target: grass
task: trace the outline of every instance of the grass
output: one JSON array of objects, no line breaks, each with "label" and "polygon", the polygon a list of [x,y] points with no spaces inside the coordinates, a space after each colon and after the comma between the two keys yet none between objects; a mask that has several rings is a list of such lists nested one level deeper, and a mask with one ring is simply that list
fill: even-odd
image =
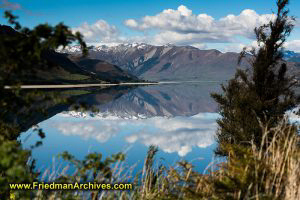
[{"label": "grass", "polygon": [[253,143],[252,142],[251,148],[243,148],[239,146],[228,146],[229,156],[228,162],[224,164],[214,177],[215,179],[215,193],[224,195],[224,199],[300,199],[300,168],[299,170],[300,163],[299,136],[296,127],[283,122],[275,128],[262,127],[263,138],[260,148]]},{"label": "grass", "polygon": [[62,68],[53,68],[50,72],[49,74],[49,71],[40,71],[38,72],[39,76],[44,78],[46,80],[54,80],[59,79],[73,81],[79,80],[78,81],[82,80],[86,80],[90,78],[90,77],[85,75],[79,74],[73,74],[67,71]]},{"label": "grass", "polygon": [[71,96],[78,95],[82,95],[92,93],[90,91],[82,90],[64,90],[66,91],[62,91],[61,94],[66,95],[73,95]]}]

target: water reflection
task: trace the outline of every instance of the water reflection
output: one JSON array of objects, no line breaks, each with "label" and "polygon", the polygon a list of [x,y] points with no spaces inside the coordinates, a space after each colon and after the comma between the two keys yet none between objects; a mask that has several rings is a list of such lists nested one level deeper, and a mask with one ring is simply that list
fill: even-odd
[{"label": "water reflection", "polygon": [[[218,83],[203,83],[199,84],[180,84],[153,86],[134,88],[114,88],[96,91],[90,90],[75,97],[76,102],[84,102],[90,106],[96,106],[100,111],[96,113],[88,112],[76,112],[71,110],[69,105],[58,106],[56,105],[48,109],[52,111],[49,119],[40,117],[34,118],[27,126],[39,123],[39,126],[46,132],[47,136],[42,146],[33,152],[33,157],[37,159],[37,166],[48,166],[52,161],[52,157],[66,150],[80,159],[84,157],[89,151],[95,151],[103,153],[104,157],[128,149],[126,162],[130,165],[143,160],[146,154],[148,145],[155,145],[159,147],[160,151],[159,156],[163,157],[169,164],[173,163],[182,158],[189,160],[202,157],[201,164],[198,163],[198,169],[202,170],[211,162],[214,146],[214,139],[216,128],[216,120],[219,116],[214,112],[216,109],[216,104],[210,97],[210,93],[220,87]],[[25,142],[25,138],[33,132],[30,128],[26,133],[21,136],[25,147],[29,147],[38,138],[33,135]]]},{"label": "water reflection", "polygon": [[95,119],[92,117],[87,117],[78,119],[74,119],[66,114],[57,115],[57,120],[51,124],[62,134],[68,136],[72,135],[79,136],[83,139],[94,139],[101,143],[107,142],[110,138],[115,137],[125,130],[129,130],[130,134],[124,137],[125,141],[129,143],[140,143],[146,146],[157,145],[162,150],[167,153],[177,152],[179,156],[184,156],[192,150],[192,147],[197,147],[204,148],[213,144],[216,127],[216,123],[215,121],[219,114],[211,113],[201,113],[192,117],[179,117],[171,118],[155,117],[141,120],[133,119],[126,119],[110,117],[99,119]]},{"label": "water reflection", "polygon": [[133,117],[137,117],[140,115],[147,117],[162,116],[172,117],[177,116],[192,116],[202,112],[216,112],[217,106],[210,96],[211,92],[220,92],[220,83],[214,83],[210,82],[208,83],[173,84],[167,85],[141,87],[137,88],[123,95],[119,98],[100,107],[101,113],[109,112],[123,118]]}]

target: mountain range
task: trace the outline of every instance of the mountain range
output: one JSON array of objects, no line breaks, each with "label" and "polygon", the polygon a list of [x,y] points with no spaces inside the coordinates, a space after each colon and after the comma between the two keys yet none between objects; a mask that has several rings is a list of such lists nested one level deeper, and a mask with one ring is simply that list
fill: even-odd
[{"label": "mountain range", "polygon": [[[235,73],[237,68],[246,69],[250,64],[244,60],[239,67],[237,63],[239,57],[239,53],[229,52],[223,53],[215,49],[207,50],[203,50],[190,46],[177,46],[170,44],[159,46],[151,45],[143,43],[133,43],[131,44],[121,44],[109,47],[105,45],[89,47],[89,53],[88,57],[81,57],[81,50],[79,46],[69,46],[64,49],[56,50],[49,50],[44,52],[42,57],[53,65],[53,67],[45,70],[35,66],[35,77],[30,74],[25,74],[23,78],[22,82],[26,84],[68,84],[116,82],[136,82],[144,80],[155,81],[189,81],[193,80],[210,81],[222,81],[230,79]],[[288,61],[288,72],[296,77],[300,78],[300,53],[296,53],[291,51],[286,51],[283,58]],[[9,26],[0,25],[0,36],[9,37],[18,37],[21,41],[27,38]]]},{"label": "mountain range", "polygon": [[[142,44],[134,43],[132,44],[122,44],[110,47],[105,45],[97,46],[98,47],[93,46],[89,48],[89,58],[103,60],[114,65],[118,66],[125,71],[141,79],[153,81],[158,81],[179,80],[183,81],[190,80],[210,80],[217,81],[230,79],[234,74],[237,68],[241,68],[244,69],[249,66],[249,62],[243,61],[240,66],[236,65],[240,54],[233,52],[229,52],[223,53],[215,49],[207,50],[203,50],[190,46],[177,46],[169,44],[161,46],[157,46],[141,43]],[[300,63],[296,62],[300,60],[300,54],[288,51],[284,53],[285,58],[288,62],[289,72],[299,77],[300,75]],[[60,51],[74,55],[79,55],[81,51],[79,46],[73,46]]]}]

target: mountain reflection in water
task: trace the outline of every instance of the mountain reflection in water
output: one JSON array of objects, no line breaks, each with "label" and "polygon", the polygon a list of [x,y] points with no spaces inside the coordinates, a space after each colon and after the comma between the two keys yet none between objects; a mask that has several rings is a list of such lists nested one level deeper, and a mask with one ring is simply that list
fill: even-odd
[{"label": "mountain reflection in water", "polygon": [[[142,87],[130,89],[118,89],[114,88],[113,92],[108,89],[104,92],[82,94],[76,99],[98,108],[99,112],[95,113],[89,112],[77,112],[70,110],[68,106],[60,107],[53,112],[53,108],[49,119],[41,118],[39,125],[44,131],[47,134],[42,146],[32,152],[33,158],[37,159],[37,167],[50,166],[52,162],[52,158],[63,151],[68,151],[80,159],[84,157],[88,152],[101,152],[105,157],[121,151],[126,151],[127,157],[126,161],[128,165],[133,165],[139,161],[143,163],[149,145],[157,145],[159,149],[158,157],[163,157],[168,164],[173,164],[177,161],[183,158],[190,161],[201,157],[201,161],[194,163],[198,170],[204,170],[207,165],[211,162],[213,156],[214,142],[214,137],[217,125],[216,120],[219,116],[216,112],[216,105],[210,97],[210,93],[217,90],[219,83],[199,83],[197,84],[174,84]],[[28,147],[36,141],[38,137],[32,133],[32,129],[29,130],[21,136],[24,146]],[[34,122],[39,121],[35,118]]]}]

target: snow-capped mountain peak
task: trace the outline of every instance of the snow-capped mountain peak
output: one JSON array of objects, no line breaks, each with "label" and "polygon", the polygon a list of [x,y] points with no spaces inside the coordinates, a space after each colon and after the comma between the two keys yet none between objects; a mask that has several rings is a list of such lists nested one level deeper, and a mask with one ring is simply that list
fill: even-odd
[{"label": "snow-capped mountain peak", "polygon": [[70,111],[67,111],[60,113],[61,116],[81,118],[94,119],[111,119],[109,120],[118,119],[126,119],[137,120],[149,118],[145,115],[137,113],[134,115],[132,115],[128,113],[122,113],[105,112],[100,112],[96,113],[90,112],[84,112]]},{"label": "snow-capped mountain peak", "polygon": [[73,46],[67,46],[63,49],[62,47],[57,49],[56,51],[62,53],[72,53],[81,52],[81,48],[80,45],[75,45]]}]

